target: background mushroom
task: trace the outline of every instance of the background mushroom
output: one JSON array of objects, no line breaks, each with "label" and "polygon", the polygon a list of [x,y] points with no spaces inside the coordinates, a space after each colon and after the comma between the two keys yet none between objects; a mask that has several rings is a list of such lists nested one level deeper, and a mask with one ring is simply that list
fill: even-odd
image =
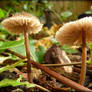
[{"label": "background mushroom", "polygon": [[59,29],[59,30],[56,34],[56,40],[60,42],[61,45],[65,44],[70,45],[77,45],[82,44],[82,64],[80,77],[80,81],[79,81],[81,85],[84,83],[86,70],[86,42],[92,42],[92,17],[86,17],[75,21],[64,24],[64,26]]},{"label": "background mushroom", "polygon": [[42,24],[40,24],[39,20],[34,16],[32,16],[32,15],[28,13],[22,12],[23,13],[18,13],[14,15],[11,17],[7,18],[4,20],[2,22],[3,27],[10,32],[13,33],[19,34],[22,33],[24,34],[25,44],[26,50],[27,64],[28,79],[29,82],[31,82],[31,77],[30,79],[31,75],[31,71],[30,58],[30,52],[29,45],[28,34],[35,33],[39,32],[41,30],[42,26]]}]

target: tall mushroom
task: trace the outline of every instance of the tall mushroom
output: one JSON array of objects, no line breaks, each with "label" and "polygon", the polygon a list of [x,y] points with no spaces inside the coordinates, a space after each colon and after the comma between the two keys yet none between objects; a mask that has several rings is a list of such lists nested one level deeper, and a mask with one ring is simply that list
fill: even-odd
[{"label": "tall mushroom", "polygon": [[74,45],[78,44],[76,45],[82,44],[82,63],[81,67],[82,65],[81,69],[80,80],[79,82],[82,86],[84,84],[86,71],[86,42],[92,42],[92,17],[86,17],[75,21],[64,24],[64,26],[60,28],[58,32],[56,34],[56,40],[60,42],[61,45],[65,44],[69,45],[73,45],[76,44]]},{"label": "tall mushroom", "polygon": [[13,33],[19,34],[22,33],[24,34],[25,44],[26,50],[27,64],[27,69],[28,77],[28,81],[31,82],[31,72],[30,57],[30,52],[29,45],[28,34],[35,33],[39,32],[41,30],[42,26],[42,24],[40,24],[39,20],[34,16],[32,16],[32,15],[28,13],[23,12],[21,13],[17,13],[14,15],[8,18],[7,18],[4,20],[2,22],[3,27],[10,32]]}]

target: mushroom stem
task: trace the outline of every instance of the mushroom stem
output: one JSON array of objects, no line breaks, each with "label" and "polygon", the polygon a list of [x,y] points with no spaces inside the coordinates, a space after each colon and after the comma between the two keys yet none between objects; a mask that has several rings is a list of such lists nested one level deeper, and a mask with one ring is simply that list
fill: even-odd
[{"label": "mushroom stem", "polygon": [[29,82],[31,82],[31,69],[30,56],[30,52],[29,43],[28,34],[25,30],[24,32],[25,44],[26,51],[27,63],[27,71],[28,75],[27,73],[28,81]]},{"label": "mushroom stem", "polygon": [[86,31],[82,31],[82,61],[81,70],[80,79],[79,83],[82,85],[83,85],[85,81],[86,69]]}]

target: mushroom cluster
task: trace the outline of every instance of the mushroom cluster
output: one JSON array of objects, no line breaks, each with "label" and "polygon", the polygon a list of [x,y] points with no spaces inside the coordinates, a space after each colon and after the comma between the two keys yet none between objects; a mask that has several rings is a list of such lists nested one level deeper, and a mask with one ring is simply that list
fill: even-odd
[{"label": "mushroom cluster", "polygon": [[86,17],[82,18],[78,20],[64,24],[63,27],[62,26],[56,34],[56,40],[60,42],[61,45],[66,44],[67,45],[71,45],[69,46],[74,45],[78,45],[82,44],[82,64],[80,77],[80,81],[79,82],[81,85],[84,84],[86,69],[86,43],[88,42],[92,42],[92,17]]},{"label": "mushroom cluster", "polygon": [[42,25],[39,20],[39,19],[32,15],[28,13],[24,12],[20,13],[17,13],[14,15],[8,18],[7,18],[4,20],[2,22],[3,27],[10,32],[13,33],[19,34],[22,33],[24,34],[25,42],[26,51],[27,63],[27,67],[28,77],[28,81],[31,82],[31,71],[30,56],[30,52],[29,43],[28,34],[35,33],[39,32],[41,30],[42,26]]}]

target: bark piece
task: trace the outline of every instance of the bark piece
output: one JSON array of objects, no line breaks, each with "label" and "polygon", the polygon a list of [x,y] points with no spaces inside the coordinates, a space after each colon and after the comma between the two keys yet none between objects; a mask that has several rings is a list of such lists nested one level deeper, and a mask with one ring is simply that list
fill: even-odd
[{"label": "bark piece", "polygon": [[[45,56],[45,63],[50,64],[60,64],[58,63],[62,64],[71,63],[71,62],[67,55],[64,51],[60,49],[61,48],[55,45],[54,45],[50,48],[49,49],[46,53]],[[72,67],[74,66],[64,66],[62,67],[65,71],[66,72],[71,73],[72,71]]]}]

